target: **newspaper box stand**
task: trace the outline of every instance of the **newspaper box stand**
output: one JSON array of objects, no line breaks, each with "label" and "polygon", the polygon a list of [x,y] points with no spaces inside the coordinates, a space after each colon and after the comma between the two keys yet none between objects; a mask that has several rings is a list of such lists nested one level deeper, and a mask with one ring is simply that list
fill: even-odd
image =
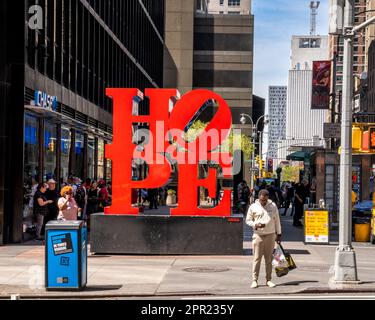
[{"label": "newspaper box stand", "polygon": [[51,221],[46,225],[45,238],[45,284],[46,290],[81,290],[86,286],[87,280],[87,229],[84,221]]}]

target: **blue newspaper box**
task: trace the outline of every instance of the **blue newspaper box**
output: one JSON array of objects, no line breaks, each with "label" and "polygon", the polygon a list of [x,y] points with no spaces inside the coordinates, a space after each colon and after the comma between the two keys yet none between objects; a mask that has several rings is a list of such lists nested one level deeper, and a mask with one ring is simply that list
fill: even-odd
[{"label": "blue newspaper box", "polygon": [[87,228],[84,221],[52,221],[46,224],[45,233],[45,283],[46,290],[82,290],[87,285]]}]

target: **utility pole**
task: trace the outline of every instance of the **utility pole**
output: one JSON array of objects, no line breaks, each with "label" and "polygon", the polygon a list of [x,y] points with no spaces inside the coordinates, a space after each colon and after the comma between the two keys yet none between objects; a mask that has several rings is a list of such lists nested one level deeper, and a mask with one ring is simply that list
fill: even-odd
[{"label": "utility pole", "polygon": [[[337,61],[338,53],[336,52],[334,52],[333,63],[333,75],[332,88],[333,86],[331,97],[332,97],[331,106],[331,123],[336,123],[335,119],[336,107],[336,91],[337,65]],[[331,150],[334,150],[335,148],[335,138],[331,138],[330,145],[331,143]]]},{"label": "utility pole", "polygon": [[354,36],[352,32],[354,20],[354,0],[346,0],[344,10],[344,26],[343,30],[344,44],[343,71],[342,113],[341,128],[341,145],[340,168],[340,187],[339,230],[339,245],[336,249],[334,272],[334,283],[339,284],[354,283],[358,283],[356,260],[355,252],[352,246],[352,218],[351,209],[352,173],[352,118],[353,96],[353,44]]},{"label": "utility pole", "polygon": [[355,34],[365,28],[370,24],[375,22],[375,16],[354,28],[354,0],[330,0],[331,7],[330,34],[342,34],[344,38],[343,77],[343,81],[341,123],[341,145],[340,170],[340,204],[339,235],[339,245],[336,250],[335,259],[333,284],[359,284],[357,273],[356,258],[354,250],[352,246],[352,214],[351,210],[352,172],[352,119],[353,97],[353,43]]}]

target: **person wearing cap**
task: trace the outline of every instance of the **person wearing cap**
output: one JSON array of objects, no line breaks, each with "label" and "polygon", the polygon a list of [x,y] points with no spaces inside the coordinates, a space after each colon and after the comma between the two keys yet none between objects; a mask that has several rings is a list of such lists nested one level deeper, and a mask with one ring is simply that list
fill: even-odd
[{"label": "person wearing cap", "polygon": [[78,206],[73,196],[73,188],[70,186],[66,186],[64,187],[63,187],[60,193],[61,197],[58,202],[58,206],[59,210],[58,220],[77,220],[78,213],[81,209]]},{"label": "person wearing cap", "polygon": [[58,201],[60,197],[58,190],[56,188],[57,182],[53,179],[49,179],[47,182],[49,188],[48,189],[45,194],[47,199],[53,201],[48,206],[49,213],[48,214],[45,218],[44,224],[43,228],[49,221],[53,220],[57,219],[59,209],[58,208]]}]

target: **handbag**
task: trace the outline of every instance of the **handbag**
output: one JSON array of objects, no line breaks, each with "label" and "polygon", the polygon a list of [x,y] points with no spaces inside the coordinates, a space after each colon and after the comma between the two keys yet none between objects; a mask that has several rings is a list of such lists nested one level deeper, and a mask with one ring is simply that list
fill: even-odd
[{"label": "handbag", "polygon": [[273,265],[277,276],[280,277],[287,275],[289,271],[288,262],[285,257],[284,252],[279,243],[274,251],[273,256],[272,266]]},{"label": "handbag", "polygon": [[283,253],[288,264],[288,269],[291,270],[296,269],[297,267],[292,257],[289,252],[285,251],[281,244],[279,244],[280,247],[283,252]]}]

